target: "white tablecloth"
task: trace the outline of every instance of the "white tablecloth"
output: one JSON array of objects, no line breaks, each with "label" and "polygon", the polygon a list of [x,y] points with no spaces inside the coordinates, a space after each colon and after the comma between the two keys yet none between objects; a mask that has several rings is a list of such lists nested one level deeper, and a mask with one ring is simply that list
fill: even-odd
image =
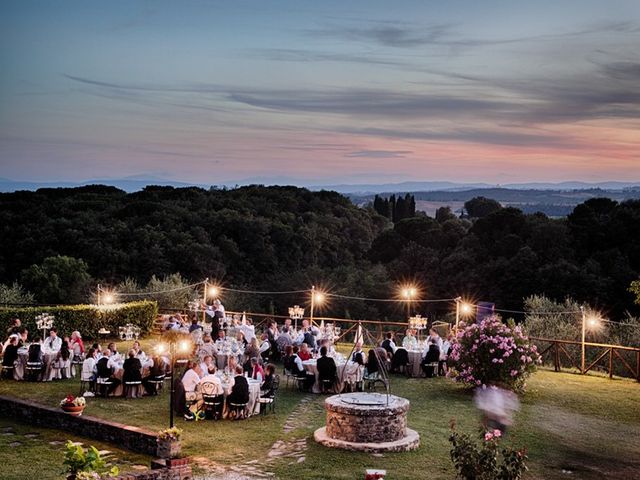
[{"label": "white tablecloth", "polygon": [[[352,361],[349,361],[345,363],[340,363],[336,362],[336,370],[337,380],[335,386],[336,393],[340,393],[343,389],[345,383],[354,384],[362,379],[363,367]],[[307,372],[312,373],[315,377],[315,381],[312,389],[313,393],[321,393],[322,389],[320,384],[319,375],[317,368],[317,361],[313,359],[301,362]]]},{"label": "white tablecloth", "polygon": [[422,360],[422,351],[408,350],[408,356],[411,367],[410,375],[413,377],[421,377],[423,373],[421,366]]}]

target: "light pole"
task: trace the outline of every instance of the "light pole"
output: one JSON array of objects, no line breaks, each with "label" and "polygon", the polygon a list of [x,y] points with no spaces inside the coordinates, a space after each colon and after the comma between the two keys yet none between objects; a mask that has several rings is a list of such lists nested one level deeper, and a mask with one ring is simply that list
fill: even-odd
[{"label": "light pole", "polygon": [[168,346],[162,343],[158,345],[157,350],[158,354],[169,353],[171,365],[170,380],[170,396],[169,405],[170,409],[169,424],[170,429],[174,427],[174,405],[175,387],[174,383],[175,379],[175,372],[177,363],[177,357],[178,353],[187,354],[191,348],[191,341],[185,338],[181,339],[171,338],[168,341]]},{"label": "light pole", "polygon": [[208,289],[208,279],[207,277],[204,281],[203,300],[204,306],[203,304],[202,319],[203,325],[206,321],[207,299]]},{"label": "light pole", "polygon": [[581,373],[585,375],[585,344],[586,322],[586,316],[584,306],[580,306],[581,314],[582,318],[581,339]]},{"label": "light pole", "polygon": [[413,286],[410,285],[402,288],[401,293],[402,298],[405,299],[407,307],[407,317],[411,319],[411,300],[415,297],[417,293],[417,289]]},{"label": "light pole", "polygon": [[310,319],[310,326],[313,326],[314,311],[316,304],[320,305],[324,300],[324,295],[321,291],[316,291],[315,286],[312,286],[311,291],[311,296]]}]

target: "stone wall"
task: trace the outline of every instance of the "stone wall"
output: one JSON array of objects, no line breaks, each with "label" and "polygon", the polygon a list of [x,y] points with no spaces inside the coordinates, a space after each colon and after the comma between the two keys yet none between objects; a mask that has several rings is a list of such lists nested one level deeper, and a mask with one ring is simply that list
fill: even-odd
[{"label": "stone wall", "polygon": [[107,442],[132,451],[153,456],[156,456],[156,433],[146,429],[100,419],[85,415],[78,417],[71,416],[65,413],[61,409],[44,406],[28,400],[23,400],[4,396],[0,396],[0,415],[10,418],[17,421],[45,428],[52,428],[61,430],[94,439]]}]

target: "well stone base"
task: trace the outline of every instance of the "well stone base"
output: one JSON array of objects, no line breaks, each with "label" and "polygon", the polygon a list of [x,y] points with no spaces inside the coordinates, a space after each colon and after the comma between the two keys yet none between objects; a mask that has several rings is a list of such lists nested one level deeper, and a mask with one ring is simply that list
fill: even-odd
[{"label": "well stone base", "polygon": [[398,440],[387,442],[377,442],[367,443],[351,442],[332,438],[327,435],[326,427],[318,428],[314,433],[314,437],[315,441],[325,446],[333,448],[339,448],[354,451],[360,451],[370,453],[397,452],[404,452],[414,450],[418,448],[420,443],[419,433],[406,427],[406,433],[404,437]]}]

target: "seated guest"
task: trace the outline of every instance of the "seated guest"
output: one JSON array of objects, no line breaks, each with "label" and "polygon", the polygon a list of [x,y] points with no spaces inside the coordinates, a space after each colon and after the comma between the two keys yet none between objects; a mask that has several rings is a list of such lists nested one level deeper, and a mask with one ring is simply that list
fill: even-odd
[{"label": "seated guest", "polygon": [[195,319],[192,319],[191,324],[189,327],[189,333],[191,333],[196,330],[202,330],[203,328],[202,326],[198,324],[198,322],[197,318],[193,318]]},{"label": "seated guest", "polygon": [[312,356],[307,343],[302,343],[299,348],[298,355],[302,361],[306,361],[311,359]]},{"label": "seated guest", "polygon": [[50,330],[49,335],[45,340],[42,349],[44,354],[57,354],[60,350],[62,346],[62,339],[57,336],[57,330],[55,327]]},{"label": "seated guest", "polygon": [[315,382],[315,377],[312,373],[308,373],[304,368],[301,358],[299,356],[299,348],[294,345],[293,350],[292,363],[293,367],[291,371],[293,375],[299,379],[303,379],[302,389],[307,392]]},{"label": "seated guest", "polygon": [[254,357],[250,359],[251,371],[251,378],[258,381],[262,382],[264,378],[264,371],[262,367],[258,362],[258,358]]},{"label": "seated guest", "polygon": [[165,375],[167,370],[167,366],[164,361],[159,355],[155,355],[151,360],[152,364],[149,368],[149,375],[142,379],[145,390],[148,395],[154,395],[158,392],[158,387],[155,381],[162,380]]},{"label": "seated guest", "polygon": [[271,343],[268,338],[268,334],[264,333],[261,337],[261,343],[259,348],[259,352],[261,357],[265,361],[269,358],[271,351]]},{"label": "seated guest", "polygon": [[397,348],[395,343],[394,340],[394,336],[393,332],[387,332],[386,337],[383,341],[380,346],[387,352],[389,358],[393,358],[392,357],[395,352]]},{"label": "seated guest", "polygon": [[272,398],[274,395],[275,365],[271,364],[267,364],[264,370],[264,378],[261,387],[260,386],[261,391],[260,396],[265,397]]},{"label": "seated guest", "polygon": [[96,376],[96,351],[92,348],[90,348],[87,353],[86,357],[82,365],[81,380],[84,381],[91,382],[95,380]]},{"label": "seated guest", "polygon": [[226,367],[227,372],[233,374],[235,371],[236,366],[238,366],[238,360],[236,356],[229,356],[228,359]]},{"label": "seated guest", "polygon": [[124,360],[122,356],[117,350],[117,344],[113,342],[109,343],[107,348],[111,353],[110,358],[112,366],[116,368],[122,368],[122,367]]},{"label": "seated guest", "polygon": [[115,369],[111,362],[112,352],[108,348],[104,350],[102,358],[97,361],[96,365],[97,379],[104,379],[110,382],[108,389],[108,393],[111,394],[121,383],[119,379],[113,376]]},{"label": "seated guest", "polygon": [[283,352],[283,354],[286,350],[287,346],[292,345],[292,341],[290,335],[287,333],[278,336],[276,340],[276,347],[279,352]]},{"label": "seated guest", "polygon": [[244,353],[246,359],[250,359],[256,357],[257,359],[260,355],[260,347],[258,341],[256,337],[253,337],[253,338],[246,347]]},{"label": "seated guest", "polygon": [[6,333],[8,337],[15,334],[18,334],[21,327],[22,326],[21,321],[19,318],[15,318],[11,320],[11,323],[8,329],[7,327]]},{"label": "seated guest", "polygon": [[40,337],[36,337],[33,343],[29,346],[28,353],[28,363],[42,363],[43,357],[43,353],[42,348],[40,343],[41,341]]},{"label": "seated guest", "polygon": [[453,338],[453,334],[448,334],[446,338],[442,344],[442,348],[440,352],[440,356],[438,366],[438,375],[443,376],[447,374],[448,367],[447,366],[447,360],[452,346]]},{"label": "seated guest", "polygon": [[290,318],[286,318],[283,325],[279,331],[283,334],[287,334],[288,337],[289,335],[293,329],[293,328],[291,324],[292,320]]},{"label": "seated guest", "polygon": [[[365,365],[366,370],[368,375],[381,371],[380,361],[381,362],[385,360],[382,358],[378,358],[378,352],[374,349],[370,349],[368,353],[367,361]],[[384,354],[386,358],[386,350]]]},{"label": "seated guest", "polygon": [[427,378],[431,378],[437,373],[436,369],[439,361],[440,355],[440,349],[436,339],[432,338],[428,343],[427,349],[425,349],[425,353],[423,353],[422,367],[425,374]]},{"label": "seated guest", "polygon": [[213,357],[209,355],[206,355],[203,360],[200,364],[200,368],[205,376],[212,366],[215,366],[215,362],[213,361]]},{"label": "seated guest", "polygon": [[24,327],[20,327],[18,331],[18,336],[19,334],[18,341],[18,348],[22,347],[26,345],[28,340],[28,330]]},{"label": "seated guest", "polygon": [[[205,355],[215,356],[215,347],[214,343],[212,339],[212,335],[208,333],[204,333],[202,340],[202,343],[199,348],[199,355],[203,360]],[[216,336],[217,338],[217,333]]]},{"label": "seated guest", "polygon": [[412,329],[407,329],[406,332],[405,336],[403,339],[402,346],[407,350],[417,350],[418,346],[417,339]]},{"label": "seated guest", "polygon": [[[217,369],[215,365],[211,364],[207,371],[203,371],[203,377],[201,378],[199,383],[200,387],[206,383],[211,383],[214,387],[213,391],[209,392],[202,392],[208,395],[221,395],[224,393],[220,377],[216,373]],[[202,388],[199,389],[202,391]]]},{"label": "seated guest", "polygon": [[317,367],[319,380],[324,389],[325,382],[331,382],[331,386],[335,382],[337,370],[335,362],[333,358],[327,356],[327,347],[323,345],[320,349],[320,357],[317,361]]},{"label": "seated guest", "polygon": [[127,382],[142,381],[142,365],[140,361],[136,356],[136,351],[132,348],[128,353],[128,358],[124,361],[123,368],[124,372],[123,373],[122,381]]},{"label": "seated guest", "polygon": [[227,403],[230,404],[232,403],[237,404],[247,404],[249,401],[249,387],[247,378],[245,378],[243,374],[243,370],[241,366],[236,366],[235,372],[234,383],[230,393],[227,398]]},{"label": "seated guest", "polygon": [[201,395],[199,393],[198,388],[200,381],[200,377],[202,374],[198,363],[191,361],[187,364],[187,369],[183,375],[181,382],[184,391],[185,409],[185,419],[192,420],[195,418],[189,407],[190,405],[195,404],[201,399]]},{"label": "seated guest", "polygon": [[85,349],[81,335],[79,331],[73,331],[70,338],[69,347],[75,357],[81,357],[85,354]]},{"label": "seated guest", "polygon": [[240,347],[245,349],[248,347],[249,343],[245,337],[245,334],[241,331],[237,331],[236,334],[236,340]]},{"label": "seated guest", "polygon": [[358,341],[355,345],[353,353],[351,357],[351,361],[360,365],[364,365],[365,363],[365,356],[364,352],[362,348],[363,344],[362,341]]},{"label": "seated guest", "polygon": [[4,355],[2,361],[2,367],[12,367],[8,370],[2,370],[3,378],[13,378],[13,368],[15,363],[18,359],[18,335],[12,334],[9,339],[9,343],[4,351]]},{"label": "seated guest", "polygon": [[52,371],[52,375],[50,375],[56,379],[61,378],[65,379],[70,377],[71,357],[71,353],[67,341],[63,341],[61,348],[56,357],[53,363],[55,368]]},{"label": "seated guest", "polygon": [[318,344],[319,348],[326,347],[327,351],[327,356],[332,358],[334,357],[336,353],[334,345],[332,345],[329,339],[325,338],[320,340]]},{"label": "seated guest", "polygon": [[91,347],[94,351],[97,359],[101,358],[102,356],[102,347],[98,342],[94,342]]},{"label": "seated guest", "polygon": [[285,348],[284,353],[285,351],[282,361],[283,359],[283,365],[285,372],[293,373],[293,360],[294,362],[293,356],[293,352],[294,346],[292,345],[287,345]]}]

